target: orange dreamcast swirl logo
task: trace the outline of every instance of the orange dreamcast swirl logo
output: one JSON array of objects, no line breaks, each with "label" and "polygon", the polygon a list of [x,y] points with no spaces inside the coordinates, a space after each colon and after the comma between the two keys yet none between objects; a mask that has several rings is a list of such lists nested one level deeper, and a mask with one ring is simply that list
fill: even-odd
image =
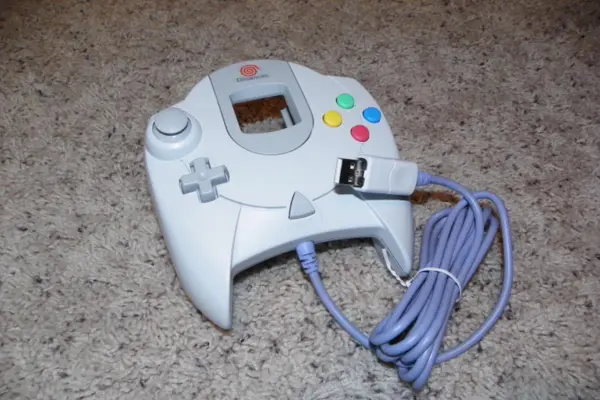
[{"label": "orange dreamcast swirl logo", "polygon": [[241,67],[240,72],[242,76],[246,77],[250,77],[255,76],[258,72],[260,68],[256,65],[252,64],[248,64]]}]

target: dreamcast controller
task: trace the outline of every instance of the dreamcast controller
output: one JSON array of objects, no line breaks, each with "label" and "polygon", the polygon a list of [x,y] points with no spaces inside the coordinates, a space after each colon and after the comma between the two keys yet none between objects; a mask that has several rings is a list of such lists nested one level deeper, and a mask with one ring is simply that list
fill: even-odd
[{"label": "dreamcast controller", "polygon": [[[355,159],[366,155],[399,159],[400,155],[390,128],[376,101],[363,86],[354,79],[325,75],[294,63],[275,60],[257,60],[230,65],[214,72],[197,83],[182,101],[150,117],[145,136],[145,161],[152,198],[162,232],[182,287],[198,310],[222,329],[232,329],[233,302],[232,293],[233,278],[241,271],[283,253],[294,250],[297,244],[309,240],[317,243],[355,238],[372,238],[382,262],[401,276],[409,275],[413,262],[414,226],[410,201],[406,198],[356,192],[336,185],[334,176],[339,158]],[[235,108],[253,101],[279,96],[286,104],[279,112],[283,123],[280,129],[269,131],[246,130],[238,121]]]}]

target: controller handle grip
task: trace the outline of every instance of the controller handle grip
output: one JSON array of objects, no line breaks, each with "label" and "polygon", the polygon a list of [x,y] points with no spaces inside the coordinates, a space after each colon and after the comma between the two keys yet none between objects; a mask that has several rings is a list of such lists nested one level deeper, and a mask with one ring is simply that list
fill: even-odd
[{"label": "controller handle grip", "polygon": [[165,162],[146,153],[149,182],[152,189],[154,206],[156,210],[161,230],[169,253],[183,289],[197,309],[208,319],[222,329],[229,330],[232,326],[232,259],[234,239],[236,234],[237,222],[241,205],[219,198],[206,202],[199,206],[199,197],[191,193],[183,195],[178,180],[173,177],[181,177],[189,172],[182,162]]}]

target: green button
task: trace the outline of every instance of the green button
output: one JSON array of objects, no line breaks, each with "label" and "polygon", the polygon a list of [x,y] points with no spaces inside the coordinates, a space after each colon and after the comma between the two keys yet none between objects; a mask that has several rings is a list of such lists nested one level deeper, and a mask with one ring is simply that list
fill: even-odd
[{"label": "green button", "polygon": [[342,108],[345,109],[350,109],[354,107],[354,99],[351,95],[347,94],[342,94],[338,96],[336,100],[338,105]]}]

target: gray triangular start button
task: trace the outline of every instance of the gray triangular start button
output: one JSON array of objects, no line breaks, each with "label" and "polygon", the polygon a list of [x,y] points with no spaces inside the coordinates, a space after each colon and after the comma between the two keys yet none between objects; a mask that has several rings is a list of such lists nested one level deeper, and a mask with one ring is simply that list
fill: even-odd
[{"label": "gray triangular start button", "polygon": [[289,211],[289,219],[298,219],[307,217],[315,213],[315,209],[309,200],[303,195],[299,192],[295,192],[291,200]]}]

